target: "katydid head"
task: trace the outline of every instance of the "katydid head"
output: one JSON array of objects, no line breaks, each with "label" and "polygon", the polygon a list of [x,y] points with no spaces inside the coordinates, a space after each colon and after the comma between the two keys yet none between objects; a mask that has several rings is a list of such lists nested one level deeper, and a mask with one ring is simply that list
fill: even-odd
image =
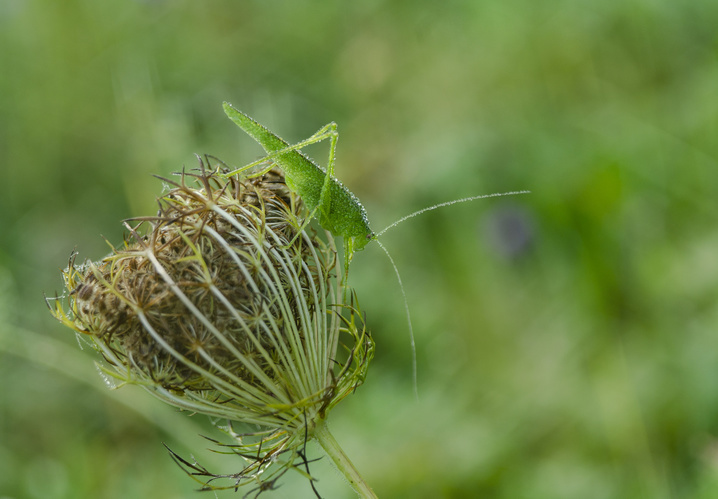
[{"label": "katydid head", "polygon": [[359,251],[363,249],[368,243],[377,238],[377,235],[366,227],[366,231],[363,231],[360,233],[349,237],[353,251]]}]

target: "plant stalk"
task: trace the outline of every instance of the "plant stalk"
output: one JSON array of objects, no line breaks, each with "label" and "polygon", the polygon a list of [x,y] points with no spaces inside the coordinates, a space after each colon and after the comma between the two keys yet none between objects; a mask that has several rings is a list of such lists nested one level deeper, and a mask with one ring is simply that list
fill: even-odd
[{"label": "plant stalk", "polygon": [[343,474],[359,497],[363,499],[376,499],[377,497],[371,488],[364,480],[354,465],[342,449],[329,430],[325,420],[320,420],[314,430],[313,435],[334,463],[339,471]]}]

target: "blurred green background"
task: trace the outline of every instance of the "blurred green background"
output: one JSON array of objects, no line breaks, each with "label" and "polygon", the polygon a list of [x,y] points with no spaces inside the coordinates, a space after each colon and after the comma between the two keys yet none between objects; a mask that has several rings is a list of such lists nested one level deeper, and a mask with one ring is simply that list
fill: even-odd
[{"label": "blurred green background", "polygon": [[[375,230],[424,206],[466,196],[530,188],[533,194],[477,201],[434,211],[396,227],[383,238],[402,273],[416,333],[419,400],[413,399],[410,347],[401,294],[388,261],[376,243],[354,257],[351,277],[377,343],[377,357],[365,385],[331,413],[334,434],[380,497],[591,498],[718,498],[718,140],[718,3],[712,0],[496,1],[185,1],[1,0],[0,17],[0,496],[23,498],[196,497],[196,485],[174,465],[160,442],[219,471],[238,471],[236,458],[211,455],[199,433],[217,436],[203,417],[181,415],[134,387],[108,391],[93,367],[94,353],[79,350],[75,337],[51,318],[41,296],[61,290],[60,270],[75,247],[83,258],[99,258],[122,239],[121,219],[154,213],[162,183],[151,176],[197,165],[193,153],[211,153],[237,166],[257,158],[261,150],[222,114],[221,101],[229,100],[292,142],[306,137],[331,120],[340,124],[337,175],[364,202]],[[353,497],[348,487],[325,459],[313,465],[322,497]],[[313,497],[307,482],[295,473],[265,498]],[[327,146],[317,145],[309,153],[323,160]]]}]

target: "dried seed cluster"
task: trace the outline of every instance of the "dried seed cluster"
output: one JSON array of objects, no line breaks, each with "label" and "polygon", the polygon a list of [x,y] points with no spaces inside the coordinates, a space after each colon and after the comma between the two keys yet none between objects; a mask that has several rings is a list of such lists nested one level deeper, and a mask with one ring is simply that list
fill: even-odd
[{"label": "dried seed cluster", "polygon": [[64,300],[57,300],[53,312],[62,322],[89,337],[110,365],[108,372],[124,381],[143,385],[156,395],[181,408],[279,429],[292,438],[315,417],[323,418],[327,410],[362,382],[374,348],[354,309],[341,298],[352,295],[342,288],[333,241],[325,242],[303,224],[308,215],[300,199],[287,187],[281,170],[274,169],[254,178],[221,177],[218,170],[208,174],[202,161],[199,174],[184,173],[160,199],[157,216],[133,219],[126,244],[98,262],[76,266],[74,256],[63,275],[68,291]]}]

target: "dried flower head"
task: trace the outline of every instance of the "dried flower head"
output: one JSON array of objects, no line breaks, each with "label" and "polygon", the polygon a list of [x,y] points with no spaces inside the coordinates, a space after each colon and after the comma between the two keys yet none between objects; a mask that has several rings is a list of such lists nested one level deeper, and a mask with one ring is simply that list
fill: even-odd
[{"label": "dried flower head", "polygon": [[[182,173],[179,181],[160,197],[157,216],[138,218],[125,223],[130,233],[125,243],[99,262],[76,265],[74,254],[63,276],[67,290],[63,298],[50,303],[55,318],[90,340],[106,361],[100,368],[122,382],[141,385],[152,394],[181,409],[240,422],[260,425],[262,430],[249,436],[232,433],[237,442],[232,449],[248,460],[241,472],[230,476],[233,487],[248,481],[266,487],[302,456],[301,447],[323,421],[329,409],[363,382],[374,345],[364,328],[352,294],[341,282],[341,270],[332,236],[327,232],[324,239],[304,223],[308,214],[299,197],[287,187],[282,172],[276,168],[256,177],[224,179],[205,168],[206,157],[197,173]],[[208,484],[218,476],[174,455],[193,474],[204,475]],[[282,461],[277,471],[264,473],[272,463]]]}]

